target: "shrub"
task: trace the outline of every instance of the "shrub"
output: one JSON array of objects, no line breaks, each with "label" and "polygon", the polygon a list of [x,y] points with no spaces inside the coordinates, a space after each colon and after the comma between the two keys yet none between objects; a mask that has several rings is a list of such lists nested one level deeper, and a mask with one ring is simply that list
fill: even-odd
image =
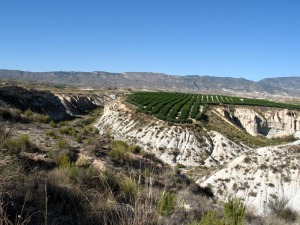
[{"label": "shrub", "polygon": [[206,186],[208,187],[202,187],[196,184],[197,183],[192,183],[189,187],[189,189],[192,193],[196,195],[200,195],[205,196],[209,198],[213,198],[214,196],[214,194],[211,188],[212,187]]},{"label": "shrub", "polygon": [[92,130],[93,134],[99,134],[99,132],[98,128],[94,127],[93,128]]},{"label": "shrub", "polygon": [[127,178],[121,182],[120,186],[121,196],[122,200],[123,200],[127,203],[133,203],[137,194],[138,190],[138,186],[134,180],[130,178]]},{"label": "shrub", "polygon": [[224,225],[224,223],[222,219],[220,219],[216,211],[209,211],[204,215],[202,216],[200,221],[200,225]]},{"label": "shrub", "polygon": [[32,113],[31,109],[26,109],[28,110],[25,110],[24,114],[26,118],[29,118],[33,116],[33,111]]},{"label": "shrub", "polygon": [[59,150],[66,149],[70,148],[70,145],[68,141],[64,139],[60,138],[57,142],[57,144],[56,145]]},{"label": "shrub", "polygon": [[83,140],[82,137],[78,136],[75,136],[74,139],[77,143],[82,143]]},{"label": "shrub", "polygon": [[65,126],[69,123],[66,121],[60,121],[58,124],[58,126],[63,127],[61,126]]},{"label": "shrub", "polygon": [[226,224],[231,225],[242,225],[245,215],[245,211],[246,209],[244,205],[240,199],[230,197],[224,205],[224,215],[226,223]]},{"label": "shrub", "polygon": [[57,137],[54,131],[53,130],[49,130],[46,132],[46,136],[47,135],[53,138],[57,138]]},{"label": "shrub", "polygon": [[163,193],[160,198],[157,205],[157,210],[160,215],[170,216],[172,213],[175,207],[176,203],[176,198],[175,194],[168,192],[163,192]]},{"label": "shrub", "polygon": [[86,127],[84,127],[81,132],[83,136],[84,135],[87,135],[89,133],[89,129]]},{"label": "shrub", "polygon": [[34,117],[34,121],[41,123],[48,123],[52,120],[51,119],[49,115],[37,115]]},{"label": "shrub", "polygon": [[91,161],[87,158],[85,157],[81,157],[76,161],[75,165],[76,163],[76,166],[87,168],[88,167],[91,165]]},{"label": "shrub", "polygon": [[22,151],[32,152],[36,152],[38,150],[36,146],[31,142],[28,134],[22,134],[18,137],[10,140],[5,144],[5,146],[7,150],[10,154],[17,154],[21,152]]},{"label": "shrub", "polygon": [[61,134],[70,135],[68,136],[76,137],[76,130],[74,128],[66,126],[67,127],[60,128],[59,131]]},{"label": "shrub", "polygon": [[51,127],[56,128],[58,126],[57,123],[56,123],[53,121],[51,121],[50,124]]},{"label": "shrub", "polygon": [[281,218],[287,222],[294,222],[296,221],[298,217],[298,213],[291,208],[290,207],[286,207],[277,215],[280,219]]},{"label": "shrub", "polygon": [[64,154],[60,154],[57,159],[57,163],[59,166],[60,167],[64,168],[71,167],[71,161],[70,157],[63,153]]},{"label": "shrub", "polygon": [[141,147],[133,145],[132,145],[128,147],[128,151],[133,153],[137,154],[141,152]]},{"label": "shrub", "polygon": [[121,141],[112,141],[111,144],[111,149],[108,154],[109,154],[109,156],[118,161],[122,163],[125,163],[129,161],[130,157],[128,151],[128,147],[126,143]]}]

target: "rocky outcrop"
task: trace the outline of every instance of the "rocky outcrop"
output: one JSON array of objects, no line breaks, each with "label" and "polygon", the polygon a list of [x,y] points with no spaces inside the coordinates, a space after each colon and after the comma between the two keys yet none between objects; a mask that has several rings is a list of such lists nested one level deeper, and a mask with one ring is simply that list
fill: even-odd
[{"label": "rocky outcrop", "polygon": [[291,110],[283,109],[285,110],[277,110],[274,112],[270,111],[265,114],[265,115],[267,122],[267,126],[269,130],[267,136],[268,137],[280,137],[288,135],[294,135],[298,137],[300,133],[300,112]]},{"label": "rocky outcrop", "polygon": [[119,96],[120,95],[112,94],[99,94],[95,93],[97,94],[91,94],[87,96],[85,95],[64,94],[55,94],[60,100],[64,106],[68,114],[72,116],[79,115],[85,113],[98,107],[104,107],[104,105],[110,101],[114,100],[115,98]]},{"label": "rocky outcrop", "polygon": [[29,90],[21,87],[15,86],[4,86],[6,87],[1,87],[0,92],[0,99],[6,104],[13,107],[23,110],[29,109],[37,113],[46,114],[50,116],[54,120],[61,120],[70,118],[70,115],[67,113],[65,108],[60,99],[50,92],[46,91]]},{"label": "rocky outcrop", "polygon": [[258,112],[248,108],[238,107],[235,108],[234,111],[221,107],[223,108],[217,108],[216,111],[217,113],[225,118],[233,124],[245,130],[250,134],[254,136],[262,135],[268,138],[284,137],[285,136],[293,135],[296,137],[300,137],[300,112],[295,110],[281,109],[269,109],[264,111],[260,110]]},{"label": "rocky outcrop", "polygon": [[74,116],[86,113],[90,110],[94,109],[100,106],[102,107],[108,102],[116,98],[119,95],[113,94],[97,93],[93,93],[88,95],[68,94],[55,94],[48,91],[40,91],[32,89],[26,89],[21,87],[15,86],[5,86],[0,88],[0,105],[6,107],[13,107],[23,110],[29,109],[34,112],[42,114],[46,114],[50,116],[52,120],[58,121],[62,120],[69,119]]}]

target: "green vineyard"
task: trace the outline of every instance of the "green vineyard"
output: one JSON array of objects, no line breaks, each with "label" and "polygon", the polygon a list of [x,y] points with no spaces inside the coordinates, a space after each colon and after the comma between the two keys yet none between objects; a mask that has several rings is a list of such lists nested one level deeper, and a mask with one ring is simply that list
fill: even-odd
[{"label": "green vineyard", "polygon": [[[173,93],[165,92],[136,92],[136,93],[128,95],[127,102],[135,105],[138,107],[138,111],[146,114],[153,115],[157,118],[163,120],[170,122],[183,123],[192,123],[193,119],[197,120],[201,118],[201,116],[208,107],[210,105],[220,105],[224,104],[231,105],[241,105],[258,106],[271,107],[291,109],[300,109],[300,105],[289,104],[285,103],[273,102],[265,100],[259,99],[253,99],[247,98],[218,95],[196,94]],[[202,113],[200,109],[202,105]]]}]

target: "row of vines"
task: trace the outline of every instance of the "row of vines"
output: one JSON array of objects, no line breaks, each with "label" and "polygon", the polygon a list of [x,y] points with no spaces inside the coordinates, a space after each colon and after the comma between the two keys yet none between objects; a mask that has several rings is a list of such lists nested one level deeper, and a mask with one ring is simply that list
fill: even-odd
[{"label": "row of vines", "polygon": [[202,116],[200,108],[207,109],[209,105],[220,105],[224,104],[235,105],[243,105],[256,106],[273,107],[291,109],[300,109],[300,105],[289,104],[285,103],[273,102],[265,100],[259,99],[255,99],[218,95],[196,94],[173,93],[165,92],[137,92],[132,94],[128,95],[127,100],[128,102],[137,106],[138,107],[138,111],[146,114],[153,115],[157,118],[163,120],[170,122],[185,123],[192,123],[192,119],[201,119]]}]

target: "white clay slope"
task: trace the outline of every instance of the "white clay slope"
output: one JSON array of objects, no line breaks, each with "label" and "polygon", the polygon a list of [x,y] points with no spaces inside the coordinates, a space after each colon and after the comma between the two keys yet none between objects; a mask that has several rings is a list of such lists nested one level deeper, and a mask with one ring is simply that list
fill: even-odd
[{"label": "white clay slope", "polygon": [[198,180],[197,183],[202,186],[210,186],[220,199],[224,200],[229,196],[235,196],[243,198],[248,206],[254,206],[259,214],[268,213],[267,205],[270,200],[273,201],[277,198],[280,199],[285,198],[289,200],[288,205],[299,212],[300,206],[300,181],[299,177],[300,155],[300,140],[291,144],[273,147],[266,147],[253,150],[236,158],[225,168],[217,172],[208,178]]}]

